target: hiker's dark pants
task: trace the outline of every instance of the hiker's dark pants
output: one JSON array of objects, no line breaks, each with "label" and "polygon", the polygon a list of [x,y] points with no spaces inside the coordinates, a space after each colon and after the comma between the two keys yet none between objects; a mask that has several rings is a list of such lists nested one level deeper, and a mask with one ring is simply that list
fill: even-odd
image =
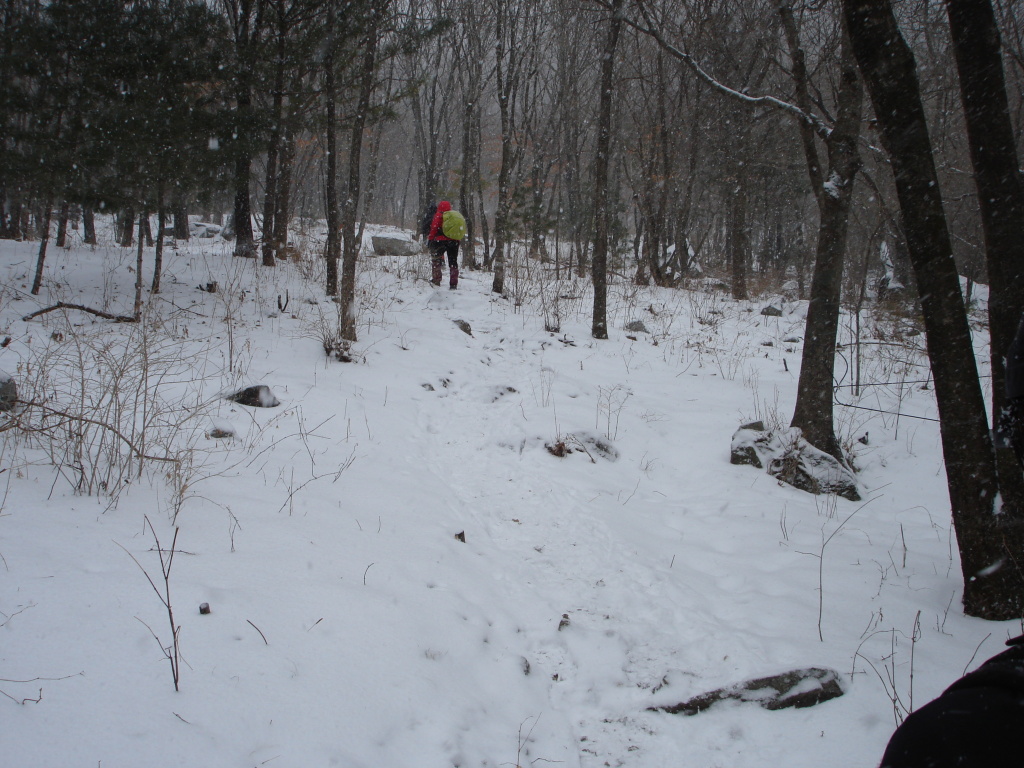
[{"label": "hiker's dark pants", "polygon": [[443,259],[447,257],[449,272],[449,285],[453,288],[457,286],[459,274],[458,259],[459,240],[430,240],[428,244],[428,249],[431,256],[432,268],[432,281],[436,286],[441,284]]}]

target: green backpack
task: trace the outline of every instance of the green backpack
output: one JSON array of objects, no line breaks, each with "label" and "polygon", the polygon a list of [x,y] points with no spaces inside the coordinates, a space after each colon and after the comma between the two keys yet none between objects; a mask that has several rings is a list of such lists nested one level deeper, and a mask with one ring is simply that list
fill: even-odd
[{"label": "green backpack", "polygon": [[462,214],[454,210],[450,210],[443,213],[442,224],[442,231],[445,236],[453,240],[462,240],[465,236],[467,229],[466,221]]}]

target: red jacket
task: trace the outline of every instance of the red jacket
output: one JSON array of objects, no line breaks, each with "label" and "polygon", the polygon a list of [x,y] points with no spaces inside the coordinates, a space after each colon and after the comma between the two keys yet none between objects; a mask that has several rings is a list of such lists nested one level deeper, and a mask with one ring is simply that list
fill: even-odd
[{"label": "red jacket", "polygon": [[431,241],[449,241],[452,240],[444,235],[442,229],[444,213],[453,209],[449,201],[443,201],[439,203],[430,227],[427,239]]}]

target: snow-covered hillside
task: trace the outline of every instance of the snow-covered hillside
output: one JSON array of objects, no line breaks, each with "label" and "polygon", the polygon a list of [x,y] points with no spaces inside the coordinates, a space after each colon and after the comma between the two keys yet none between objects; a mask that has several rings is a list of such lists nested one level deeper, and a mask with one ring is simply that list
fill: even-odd
[{"label": "snow-covered hillside", "polygon": [[[95,424],[74,454],[67,434],[0,432],[0,762],[3,766],[461,768],[540,765],[723,768],[875,765],[901,711],[928,700],[1021,628],[965,618],[933,401],[914,341],[864,346],[864,390],[855,409],[839,409],[843,437],[856,447],[863,502],[809,496],[729,460],[730,436],[746,420],[787,424],[796,390],[804,305],[771,297],[739,306],[712,286],[670,291],[613,285],[609,341],[591,340],[587,282],[511,278],[509,299],[490,293],[490,275],[465,270],[458,292],[430,286],[426,257],[365,257],[359,290],[359,338],[350,364],[328,359],[322,346],[337,324],[315,260],[266,268],[230,257],[230,244],[207,239],[168,252],[162,294],[151,298],[143,326],[113,323],[74,309],[21,318],[58,300],[122,314],[131,310],[134,252],[110,245],[50,251],[42,295],[28,295],[37,244],[0,241],[0,365],[29,396],[64,414],[78,407],[108,425],[135,402],[146,402],[148,456],[178,456],[178,464],[148,460],[140,478],[124,444]],[[841,672],[847,694],[809,709],[766,711],[752,704],[724,703],[692,718],[647,710],[745,680],[812,664]],[[175,691],[168,657],[173,632],[157,590],[178,528],[167,584],[180,646],[180,691]],[[281,403],[275,409],[240,406],[222,396],[250,384],[266,384]],[[130,464],[125,475],[101,476],[104,459]],[[96,495],[75,494],[91,468]],[[780,318],[759,314],[771,299],[784,311]]]}]

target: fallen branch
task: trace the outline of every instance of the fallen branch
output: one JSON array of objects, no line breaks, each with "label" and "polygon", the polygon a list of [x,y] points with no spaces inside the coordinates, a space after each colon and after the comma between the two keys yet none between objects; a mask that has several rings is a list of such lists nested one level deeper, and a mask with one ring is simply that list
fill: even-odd
[{"label": "fallen branch", "polygon": [[29,321],[37,317],[50,312],[61,309],[72,309],[86,312],[102,318],[112,320],[119,323],[137,322],[137,318],[132,316],[120,315],[116,315],[87,307],[83,305],[71,304],[59,301],[56,305],[46,308],[38,310],[23,317],[23,321]]}]

